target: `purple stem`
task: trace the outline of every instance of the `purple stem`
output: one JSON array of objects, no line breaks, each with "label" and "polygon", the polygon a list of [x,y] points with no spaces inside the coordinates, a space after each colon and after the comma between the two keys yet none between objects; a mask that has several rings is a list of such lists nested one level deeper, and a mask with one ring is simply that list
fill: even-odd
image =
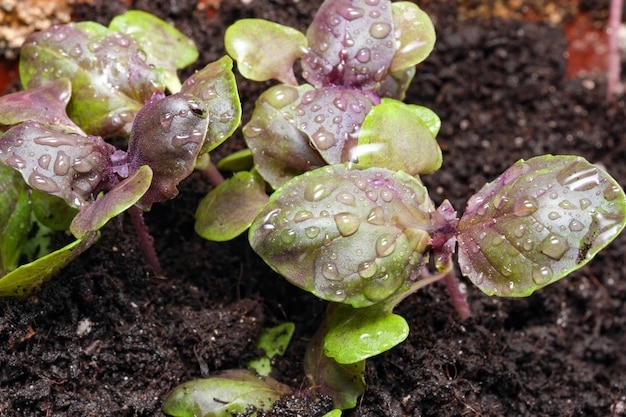
[{"label": "purple stem", "polygon": [[217,168],[214,163],[209,163],[209,164],[207,168],[202,170],[213,186],[216,187],[223,182],[224,182],[224,178]]},{"label": "purple stem", "polygon": [[464,284],[460,282],[455,273],[451,270],[445,274],[444,280],[452,303],[460,317],[462,322],[471,316],[471,311],[466,298],[466,292]]},{"label": "purple stem", "polygon": [[162,275],[162,270],[160,264],[154,245],[154,239],[150,233],[149,229],[145,223],[142,210],[136,206],[132,206],[128,211],[131,217],[132,222],[137,234],[144,257],[145,261],[151,266],[156,275]]},{"label": "purple stem", "polygon": [[618,33],[622,18],[623,0],[611,0],[610,5],[609,17],[607,30],[608,44],[607,82],[607,99],[611,99],[612,95],[619,93],[620,87],[621,68],[620,55],[618,45]]}]

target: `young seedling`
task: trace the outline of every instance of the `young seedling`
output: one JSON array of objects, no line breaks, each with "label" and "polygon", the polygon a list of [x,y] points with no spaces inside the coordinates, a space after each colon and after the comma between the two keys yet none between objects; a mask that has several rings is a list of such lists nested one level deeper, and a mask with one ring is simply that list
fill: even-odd
[{"label": "young seedling", "polygon": [[[249,227],[249,243],[267,264],[293,284],[329,302],[327,316],[310,343],[305,356],[305,371],[313,391],[332,397],[335,411],[354,407],[365,388],[364,372],[365,360],[403,342],[409,333],[408,323],[393,310],[404,299],[425,285],[444,279],[461,319],[470,315],[451,260],[458,247],[459,270],[486,295],[524,297],[582,267],[622,231],[626,223],[626,197],[617,182],[603,170],[579,157],[546,155],[519,161],[471,198],[461,219],[447,200],[436,208],[418,176],[438,170],[442,155],[434,139],[441,123],[430,109],[400,103],[415,66],[432,50],[431,22],[407,17],[421,14],[415,6],[403,2],[327,0],[321,7],[305,37],[274,23],[252,20],[236,23],[226,33],[227,50],[237,61],[242,75],[255,80],[277,79],[283,83],[273,87],[260,96],[250,122],[243,129],[254,165],[250,172],[239,173],[209,194],[198,209],[196,231],[212,240],[229,240]],[[300,56],[304,78],[309,84],[298,85],[291,65]],[[255,45],[266,37],[277,47],[270,55]],[[222,166],[235,166],[250,157],[241,154],[224,162]],[[251,196],[240,210],[231,202]],[[420,50],[419,59],[406,59],[414,50]],[[266,182],[274,192],[265,196]],[[250,214],[260,207],[253,220]]]},{"label": "young seedling", "polygon": [[[178,195],[177,185],[192,172],[198,159],[230,136],[239,123],[240,107],[230,58],[225,57],[204,67],[181,84],[175,71],[194,62],[199,54],[189,39],[161,20],[144,12],[130,11],[115,18],[108,27],[92,22],[73,23],[55,26],[29,36],[20,51],[20,78],[25,90],[0,98],[0,161],[19,172],[28,186],[37,192],[39,201],[63,201],[74,210],[71,223],[52,222],[57,230],[69,229],[79,241],[61,250],[65,264],[78,255],[75,244],[83,248],[94,242],[98,230],[111,218],[128,210],[137,228],[147,260],[158,274],[160,267],[142,217],[142,211],[149,210],[154,203],[170,199]],[[15,251],[3,269],[4,294],[24,295],[32,290],[32,285],[24,285],[24,276],[13,262],[19,255],[19,247],[31,226],[15,227]],[[23,211],[19,209],[24,198],[19,192],[14,202],[4,208],[4,224],[23,223]],[[36,279],[46,279],[59,269],[46,257],[36,261],[41,274]],[[40,204],[38,220],[51,217],[50,203]],[[108,142],[109,138],[127,138],[127,147],[118,149]],[[165,51],[177,50],[176,55]]]}]

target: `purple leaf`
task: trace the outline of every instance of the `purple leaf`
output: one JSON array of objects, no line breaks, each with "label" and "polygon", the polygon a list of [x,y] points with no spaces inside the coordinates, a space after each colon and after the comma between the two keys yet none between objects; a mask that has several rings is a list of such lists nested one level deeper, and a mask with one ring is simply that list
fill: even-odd
[{"label": "purple leaf", "polygon": [[193,171],[197,157],[201,149],[209,123],[208,112],[203,100],[188,94],[178,93],[150,102],[136,114],[129,142],[128,151],[128,160],[131,171],[138,169],[141,165],[149,165],[153,171],[153,177],[152,184],[137,205],[144,209],[149,209],[153,203],[171,199],[178,194],[177,185]]},{"label": "purple leaf", "polygon": [[364,89],[372,89],[386,76],[396,50],[391,3],[389,0],[327,0],[321,6],[307,32],[308,50],[302,57],[303,77],[316,87],[339,85]]},{"label": "purple leaf", "polygon": [[546,155],[518,162],[471,198],[458,226],[459,262],[462,272],[486,294],[515,297],[527,296],[536,290],[558,280],[589,262],[595,254],[611,242],[626,225],[626,197],[617,183],[603,170],[576,156],[556,156]]},{"label": "purple leaf", "polygon": [[96,136],[83,136],[71,133],[62,133],[28,120],[10,129],[0,137],[0,161],[19,171],[30,186],[41,191],[57,196],[65,200],[70,206],[78,208],[86,204],[104,177],[108,176],[108,170],[110,166],[110,157],[116,149]]},{"label": "purple leaf", "polygon": [[407,287],[421,275],[425,253],[430,243],[430,216],[434,208],[425,188],[419,180],[402,172],[394,172],[379,168],[360,170],[344,165],[330,165],[298,176],[273,193],[270,200],[251,225],[249,239],[252,247],[265,261],[289,281],[323,299],[350,304],[358,308],[378,303]]},{"label": "purple leaf", "polygon": [[372,107],[377,104],[377,98],[372,94],[365,93],[358,90],[340,87],[324,87],[304,93],[296,110],[297,126],[300,130],[306,133],[312,146],[316,149],[328,164],[334,164],[350,161],[350,150],[356,145],[362,123]]}]

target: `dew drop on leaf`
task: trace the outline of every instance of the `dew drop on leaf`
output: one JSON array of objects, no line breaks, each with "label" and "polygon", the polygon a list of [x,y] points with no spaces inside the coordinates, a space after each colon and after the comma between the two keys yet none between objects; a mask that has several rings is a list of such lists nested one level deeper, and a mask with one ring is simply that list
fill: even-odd
[{"label": "dew drop on leaf", "polygon": [[551,232],[539,245],[539,249],[542,253],[551,258],[555,260],[560,260],[569,248],[569,246],[565,238],[562,237]]},{"label": "dew drop on leaf", "polygon": [[390,31],[391,33],[392,28],[390,24],[385,22],[379,22],[371,25],[369,32],[372,37],[378,39],[382,39],[389,35]]},{"label": "dew drop on leaf", "polygon": [[355,215],[351,213],[343,212],[345,213],[339,213],[334,216],[334,220],[337,227],[339,231],[342,236],[349,236],[355,233],[359,228],[361,222],[359,218]]},{"label": "dew drop on leaf", "polygon": [[393,236],[389,234],[380,235],[376,241],[375,249],[376,253],[379,257],[384,257],[390,255],[395,249],[396,244],[395,240]]}]

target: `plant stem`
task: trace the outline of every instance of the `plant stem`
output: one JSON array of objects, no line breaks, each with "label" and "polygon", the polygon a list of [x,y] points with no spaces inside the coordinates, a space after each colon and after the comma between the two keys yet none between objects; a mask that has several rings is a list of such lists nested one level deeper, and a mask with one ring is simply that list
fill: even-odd
[{"label": "plant stem", "polygon": [[453,305],[463,322],[465,320],[471,316],[471,312],[468,302],[467,304],[465,285],[460,282],[453,270],[449,270],[445,275],[444,280]]},{"label": "plant stem", "polygon": [[151,266],[156,275],[162,275],[162,270],[160,264],[154,245],[154,239],[150,233],[143,216],[143,211],[136,206],[132,206],[128,211],[131,217],[132,222],[139,240],[145,261]]},{"label": "plant stem", "polygon": [[202,171],[206,176],[214,187],[216,187],[224,181],[224,179],[222,175],[217,168],[214,163],[209,163],[208,167],[202,170]]},{"label": "plant stem", "polygon": [[621,63],[618,42],[618,33],[622,18],[623,0],[611,0],[610,5],[609,17],[607,29],[608,43],[607,83],[607,99],[611,99],[613,95],[620,93]]}]

